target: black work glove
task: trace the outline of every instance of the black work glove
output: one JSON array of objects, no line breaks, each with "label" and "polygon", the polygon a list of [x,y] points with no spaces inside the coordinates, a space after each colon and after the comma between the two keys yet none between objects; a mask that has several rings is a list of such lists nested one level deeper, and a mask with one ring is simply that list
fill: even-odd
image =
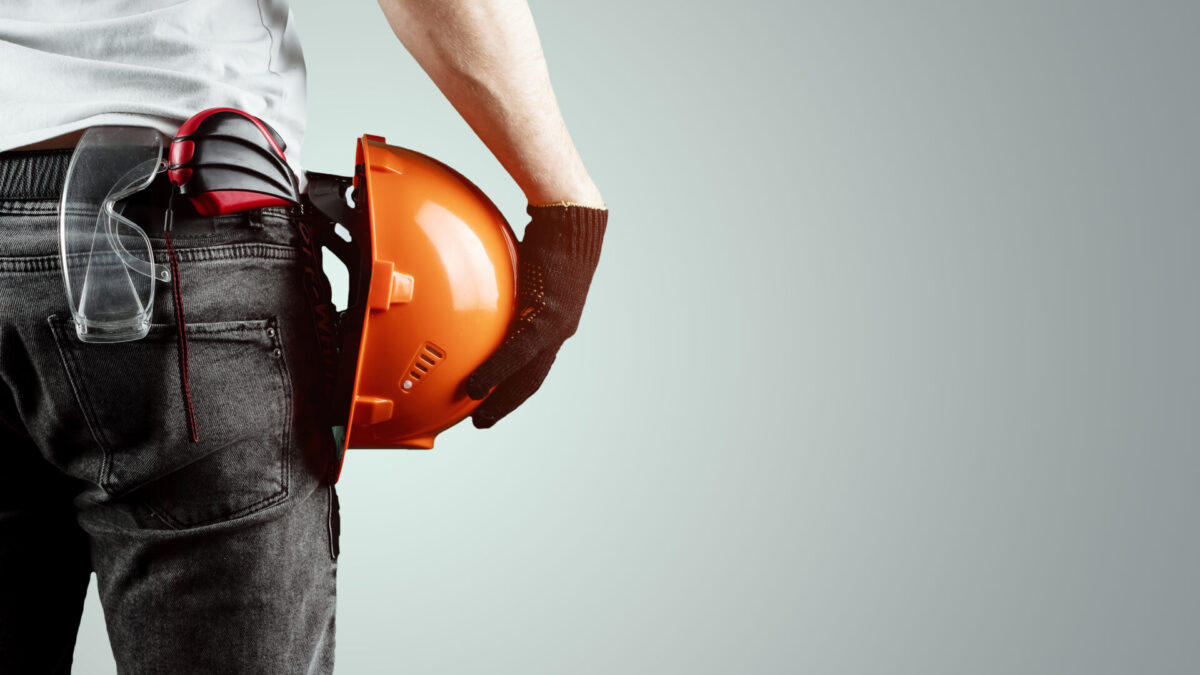
[{"label": "black work glove", "polygon": [[608,209],[561,203],[541,206],[528,205],[526,211],[532,218],[518,247],[518,271],[516,316],[506,339],[494,354],[468,377],[466,384],[467,393],[473,400],[486,399],[471,415],[476,428],[489,428],[525,401],[540,387],[564,341],[575,333],[599,256],[608,215]]}]

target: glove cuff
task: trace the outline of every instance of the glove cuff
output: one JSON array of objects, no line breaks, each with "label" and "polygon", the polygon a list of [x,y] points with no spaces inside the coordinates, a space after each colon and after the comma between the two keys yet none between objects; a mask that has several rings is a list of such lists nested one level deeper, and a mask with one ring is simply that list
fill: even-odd
[{"label": "glove cuff", "polygon": [[537,206],[531,204],[525,209],[532,219],[525,229],[523,243],[537,247],[563,251],[573,260],[592,269],[597,266],[608,217],[608,210],[585,206],[556,204]]}]

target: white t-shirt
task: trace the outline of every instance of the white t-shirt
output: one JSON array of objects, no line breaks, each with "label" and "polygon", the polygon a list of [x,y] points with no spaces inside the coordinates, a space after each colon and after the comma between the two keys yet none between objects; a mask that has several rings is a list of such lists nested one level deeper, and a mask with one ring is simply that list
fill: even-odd
[{"label": "white t-shirt", "polygon": [[0,152],[92,126],[114,124],[151,126],[172,137],[185,119],[209,107],[233,107],[265,119],[283,137],[289,162],[300,177],[300,152],[306,125],[306,71],[299,38],[287,0],[1,0],[0,5]]}]

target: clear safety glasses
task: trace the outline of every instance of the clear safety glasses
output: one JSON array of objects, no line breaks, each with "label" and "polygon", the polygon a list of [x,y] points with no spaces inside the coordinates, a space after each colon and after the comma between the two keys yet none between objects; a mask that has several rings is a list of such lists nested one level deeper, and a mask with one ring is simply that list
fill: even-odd
[{"label": "clear safety glasses", "polygon": [[60,253],[66,293],[79,337],[84,342],[118,342],[142,339],[149,331],[157,281],[171,282],[170,267],[155,262],[152,244],[144,229],[124,214],[123,200],[150,186],[157,173],[166,169],[160,132],[150,127],[106,126],[89,128],[77,143],[68,169],[59,210]]}]

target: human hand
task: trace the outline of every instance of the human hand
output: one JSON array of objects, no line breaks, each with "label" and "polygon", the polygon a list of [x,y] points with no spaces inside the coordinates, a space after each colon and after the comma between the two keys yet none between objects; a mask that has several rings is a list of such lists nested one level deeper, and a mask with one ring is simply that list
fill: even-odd
[{"label": "human hand", "polygon": [[494,354],[468,377],[466,385],[468,395],[474,400],[485,399],[471,415],[476,428],[489,428],[524,402],[541,386],[564,341],[575,333],[591,281],[599,258],[608,215],[608,209],[565,203],[540,206],[528,205],[526,211],[532,218],[518,247],[518,273],[516,317],[504,342]]}]

